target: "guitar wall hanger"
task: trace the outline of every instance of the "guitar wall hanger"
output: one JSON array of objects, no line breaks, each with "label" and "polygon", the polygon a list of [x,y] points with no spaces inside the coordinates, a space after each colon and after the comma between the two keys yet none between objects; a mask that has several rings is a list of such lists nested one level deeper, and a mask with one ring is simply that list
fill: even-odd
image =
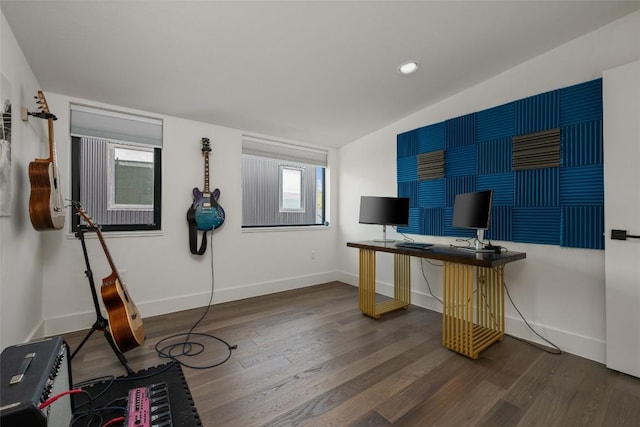
[{"label": "guitar wall hanger", "polygon": [[21,117],[22,121],[28,121],[29,116],[32,116],[43,119],[48,119],[57,120],[57,118],[54,114],[50,113],[44,113],[40,111],[36,112],[32,112],[28,111],[27,107],[22,107],[21,110]]},{"label": "guitar wall hanger", "polygon": [[40,111],[32,112],[28,111],[28,108],[23,106],[21,109],[21,117],[22,121],[28,121],[29,116],[32,116],[47,120],[49,119],[58,120],[56,116],[48,111],[48,108],[46,109],[47,111],[43,111],[42,106],[42,99],[35,95],[36,102],[41,105]]}]

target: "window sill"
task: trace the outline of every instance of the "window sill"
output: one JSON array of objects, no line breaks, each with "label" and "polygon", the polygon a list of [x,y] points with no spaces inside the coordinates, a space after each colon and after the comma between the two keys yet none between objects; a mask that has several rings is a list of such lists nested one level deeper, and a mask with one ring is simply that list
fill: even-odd
[{"label": "window sill", "polygon": [[299,231],[319,231],[326,230],[330,229],[330,225],[298,226],[293,225],[291,226],[285,226],[263,227],[253,227],[247,228],[243,227],[242,230],[243,233],[270,232],[276,232]]},{"label": "window sill", "polygon": [[[107,238],[116,237],[114,238],[145,237],[158,237],[163,236],[163,232],[160,230],[141,230],[137,231],[103,231],[102,233],[103,237]],[[97,233],[90,231],[84,235],[86,239],[98,239]],[[72,233],[68,232],[65,237],[69,240],[77,239],[76,233]]]}]

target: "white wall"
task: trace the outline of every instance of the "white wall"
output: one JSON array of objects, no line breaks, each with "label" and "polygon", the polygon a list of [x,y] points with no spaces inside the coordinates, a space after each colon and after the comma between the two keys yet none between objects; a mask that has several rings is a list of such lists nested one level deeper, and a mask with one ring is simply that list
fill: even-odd
[{"label": "white wall", "polygon": [[[543,92],[602,77],[602,71],[640,58],[640,12],[636,12],[598,30],[557,48],[354,142],[340,149],[340,173],[338,262],[342,280],[357,286],[358,250],[346,247],[346,241],[364,240],[378,237],[381,231],[374,226],[357,224],[360,195],[396,196],[396,135],[413,129],[484,109]],[[604,251],[564,248],[546,245],[518,244],[511,242],[499,242],[511,250],[526,252],[528,259],[506,266],[506,283],[515,303],[528,321],[545,337],[569,352],[601,362],[605,359]],[[421,274],[419,261],[412,260],[412,303],[441,311],[441,305],[428,295],[427,285]],[[393,270],[393,257],[382,254],[378,258],[378,289],[392,296]],[[526,327],[512,307],[506,302],[506,333],[541,342]],[[441,296],[442,286],[441,269],[425,263],[425,274],[435,295]],[[447,238],[428,236],[412,237],[424,241],[451,243]]]},{"label": "white wall", "polygon": [[37,92],[39,85],[26,60],[3,14],[0,24],[0,70],[10,85],[10,94],[2,93],[2,103],[9,96],[12,106],[12,126],[11,205],[10,216],[0,217],[0,333],[0,344],[2,348],[34,335],[42,324],[42,313],[40,309],[42,300],[42,267],[41,234],[34,231],[30,222],[28,209],[30,186],[28,175],[28,164],[37,157],[48,157],[48,146],[46,121],[32,118],[27,122],[20,121],[20,106],[29,106],[33,112],[36,105],[33,97]]},{"label": "white wall", "polygon": [[[214,267],[214,304],[335,280],[335,254],[336,228],[281,231],[243,232],[241,228],[241,131],[202,123],[121,108],[57,94],[47,94],[48,107],[59,117],[54,126],[65,197],[70,196],[70,152],[69,115],[70,103],[78,103],[161,118],[163,122],[162,233],[105,234],[107,245],[117,268],[122,271],[130,295],[143,317],[203,306],[208,303],[211,286],[211,254]],[[45,336],[89,327],[95,319],[80,241],[67,231],[47,234],[44,239],[43,276],[44,295],[42,309],[45,321]],[[203,159],[200,146],[202,137],[209,137],[213,146],[210,161],[210,186],[221,190],[219,202],[225,211],[226,217],[224,224],[208,236],[212,242],[204,256],[191,255],[189,249],[186,213],[192,201],[192,188],[203,188]],[[96,286],[100,286],[103,278],[111,272],[98,241],[91,235],[87,240],[88,252]],[[336,198],[335,183],[331,180],[330,197]],[[335,151],[330,151],[329,170],[335,160]]]},{"label": "white wall", "polygon": [[[164,123],[162,233],[111,236],[105,232],[107,245],[118,269],[123,270],[129,293],[143,317],[203,306],[208,303],[211,289],[211,254],[215,273],[214,304],[335,280],[336,205],[337,159],[335,149],[329,152],[328,218],[332,226],[322,229],[241,232],[241,130],[227,128],[113,106],[53,93],[45,92],[50,111],[55,114],[54,130],[63,197],[70,198],[70,159],[69,104],[73,102],[162,118]],[[26,165],[35,158],[48,156],[48,131],[44,120],[31,118],[25,124],[15,112],[23,105],[35,110],[34,96],[40,88],[3,14],[2,19],[2,72],[11,83],[11,100],[14,108],[12,188],[13,206],[11,217],[0,217],[1,348],[42,336],[89,328],[95,319],[81,245],[69,231],[69,210],[64,231],[34,232],[29,219],[28,204],[30,189]],[[203,160],[200,149],[201,137],[208,137],[212,140],[211,187],[221,189],[220,203],[226,212],[225,224],[208,237],[212,243],[203,257],[189,253],[186,212],[191,203],[192,188],[203,186]],[[110,271],[98,240],[93,237],[86,239],[95,283],[98,287]]]}]

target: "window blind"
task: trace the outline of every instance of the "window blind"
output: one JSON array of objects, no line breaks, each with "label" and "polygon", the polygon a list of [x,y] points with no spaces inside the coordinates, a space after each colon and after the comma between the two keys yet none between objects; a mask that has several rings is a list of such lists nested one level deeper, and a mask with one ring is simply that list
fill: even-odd
[{"label": "window blind", "polygon": [[142,144],[162,148],[162,120],[153,118],[116,112],[102,109],[71,104],[71,136],[88,137]]},{"label": "window blind", "polygon": [[289,144],[243,135],[242,148],[243,155],[251,155],[266,158],[276,159],[319,166],[327,166],[328,151],[314,148]]}]

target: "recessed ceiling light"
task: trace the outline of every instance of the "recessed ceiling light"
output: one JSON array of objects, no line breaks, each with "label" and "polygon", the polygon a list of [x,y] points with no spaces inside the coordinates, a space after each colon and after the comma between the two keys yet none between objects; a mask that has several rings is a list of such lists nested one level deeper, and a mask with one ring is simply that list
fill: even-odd
[{"label": "recessed ceiling light", "polygon": [[398,72],[402,75],[406,76],[410,75],[414,73],[418,70],[419,66],[418,62],[413,61],[409,61],[402,64],[398,67]]}]

